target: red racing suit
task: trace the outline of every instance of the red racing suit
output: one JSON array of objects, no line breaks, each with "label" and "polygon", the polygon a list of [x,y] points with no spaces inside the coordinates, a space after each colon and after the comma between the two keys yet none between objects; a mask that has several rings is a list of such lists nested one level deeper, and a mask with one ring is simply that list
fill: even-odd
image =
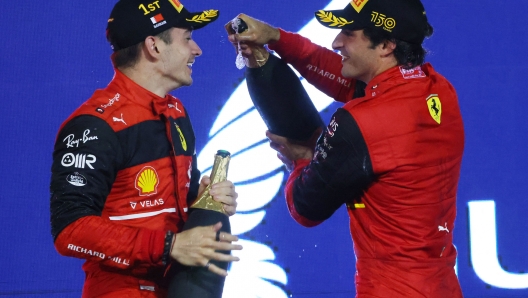
[{"label": "red racing suit", "polygon": [[63,123],[58,134],[54,148],[51,183],[51,199],[50,203],[52,234],[57,251],[63,255],[86,259],[83,268],[86,274],[82,297],[164,297],[166,293],[164,274],[166,268],[162,263],[165,236],[168,230],[178,233],[186,219],[188,202],[192,202],[197,195],[200,173],[196,165],[195,136],[188,116],[180,100],[170,95],[162,98],[139,86],[116,69],[115,76],[106,88],[98,90]]},{"label": "red racing suit", "polygon": [[293,218],[303,226],[314,226],[329,218],[342,204],[346,204],[350,220],[350,228],[356,256],[356,289],[358,297],[463,297],[454,268],[457,252],[453,244],[453,231],[456,214],[456,196],[464,143],[463,125],[456,93],[451,84],[428,64],[411,69],[396,66],[380,74],[367,83],[364,97],[353,98],[356,82],[341,77],[341,56],[329,50],[321,47],[298,35],[281,30],[280,40],[270,46],[288,63],[292,64],[308,81],[333,98],[345,104],[335,112],[326,130],[318,140],[312,160],[296,160],[285,190],[288,208]]}]

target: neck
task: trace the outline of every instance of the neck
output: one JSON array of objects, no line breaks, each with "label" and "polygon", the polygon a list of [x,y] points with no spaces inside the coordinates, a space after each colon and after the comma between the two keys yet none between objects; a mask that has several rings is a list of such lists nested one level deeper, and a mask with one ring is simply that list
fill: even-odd
[{"label": "neck", "polygon": [[119,68],[120,71],[130,79],[140,86],[153,93],[160,97],[164,97],[171,91],[176,89],[181,86],[176,86],[158,72],[155,67],[151,64],[144,65],[142,62],[138,62],[135,66],[126,68]]},{"label": "neck", "polygon": [[394,59],[382,59],[378,65],[378,67],[373,70],[370,74],[369,77],[362,81],[367,84],[373,79],[377,76],[389,69],[394,67],[398,65],[396,59],[392,58]]}]

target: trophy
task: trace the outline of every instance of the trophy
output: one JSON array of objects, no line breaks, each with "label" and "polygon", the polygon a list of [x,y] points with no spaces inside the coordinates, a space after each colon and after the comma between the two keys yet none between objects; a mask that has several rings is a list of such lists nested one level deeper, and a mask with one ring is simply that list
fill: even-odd
[{"label": "trophy", "polygon": [[[212,181],[191,205],[188,220],[184,223],[183,231],[196,227],[213,225],[220,221],[222,226],[220,231],[224,232],[231,233],[231,229],[229,219],[223,207],[222,203],[214,201],[209,192],[211,185],[226,180],[230,156],[230,152],[223,150],[218,150],[214,158],[214,162],[210,177]],[[171,277],[168,292],[168,298],[221,298],[225,281],[225,277],[216,274],[211,272],[206,267],[193,267],[185,266],[173,262],[171,270],[176,273]],[[229,263],[211,260],[210,263],[215,265],[220,268],[227,270]],[[230,254],[230,251],[216,251],[225,254]]]},{"label": "trophy", "polygon": [[[282,136],[295,141],[308,141],[318,129],[326,127],[323,121],[297,76],[287,64],[275,55],[269,53],[263,46],[248,44],[252,51],[252,57],[242,57],[239,49],[236,62],[237,67],[240,68],[242,61],[247,68],[245,73],[247,85],[252,102],[271,133]],[[226,30],[230,33],[240,33],[251,30],[241,18],[236,18],[226,25]]]}]

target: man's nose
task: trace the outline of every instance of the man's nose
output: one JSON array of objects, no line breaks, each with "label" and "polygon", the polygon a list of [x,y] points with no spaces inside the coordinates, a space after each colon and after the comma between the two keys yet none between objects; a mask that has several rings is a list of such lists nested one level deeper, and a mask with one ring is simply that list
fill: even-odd
[{"label": "man's nose", "polygon": [[332,48],[335,50],[339,50],[343,45],[342,38],[342,33],[339,33],[335,38],[333,42],[332,43]]},{"label": "man's nose", "polygon": [[194,42],[194,46],[192,50],[192,52],[195,56],[196,57],[200,56],[202,55],[202,51],[201,49],[196,42]]}]

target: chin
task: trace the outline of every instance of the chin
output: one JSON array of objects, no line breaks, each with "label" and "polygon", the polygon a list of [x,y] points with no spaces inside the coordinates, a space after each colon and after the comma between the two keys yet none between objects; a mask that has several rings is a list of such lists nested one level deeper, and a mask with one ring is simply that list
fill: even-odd
[{"label": "chin", "polygon": [[194,79],[190,78],[186,80],[181,82],[181,86],[191,86],[193,82],[193,80]]}]

